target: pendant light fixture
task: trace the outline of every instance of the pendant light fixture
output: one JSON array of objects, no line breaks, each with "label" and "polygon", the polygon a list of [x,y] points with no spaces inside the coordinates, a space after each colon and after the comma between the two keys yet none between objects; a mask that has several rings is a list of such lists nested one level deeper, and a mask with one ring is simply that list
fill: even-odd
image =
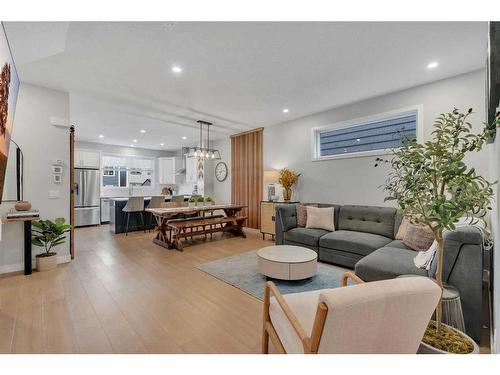
[{"label": "pendant light fixture", "polygon": [[[219,150],[210,148],[210,127],[214,124],[201,120],[196,121],[199,125],[199,145],[195,147],[190,147],[187,157],[192,158],[196,158],[200,160],[220,160],[221,156]],[[203,126],[206,126],[207,136],[206,143],[206,147],[204,147],[203,132]]]}]

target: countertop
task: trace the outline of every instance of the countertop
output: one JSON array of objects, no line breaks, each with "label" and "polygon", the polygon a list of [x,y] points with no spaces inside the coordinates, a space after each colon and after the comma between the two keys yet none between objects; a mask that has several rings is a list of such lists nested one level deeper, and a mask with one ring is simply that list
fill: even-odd
[{"label": "countertop", "polygon": [[[126,201],[131,197],[101,197],[101,199],[107,199],[117,201]],[[152,196],[131,196],[134,197],[141,197],[145,199],[151,199]],[[171,196],[164,196],[165,199],[171,199]]]}]

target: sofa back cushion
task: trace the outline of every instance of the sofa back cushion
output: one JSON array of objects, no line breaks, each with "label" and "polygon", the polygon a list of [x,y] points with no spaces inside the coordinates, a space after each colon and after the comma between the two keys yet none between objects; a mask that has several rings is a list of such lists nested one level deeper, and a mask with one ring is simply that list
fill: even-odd
[{"label": "sofa back cushion", "polygon": [[396,208],[370,206],[344,205],[340,208],[338,224],[337,228],[340,230],[346,230],[363,232],[377,234],[393,239],[394,239],[394,233],[396,212]]},{"label": "sofa back cushion", "polygon": [[336,204],[332,204],[318,203],[317,206],[321,208],[332,207],[334,208],[334,222],[335,228],[338,228],[339,215],[340,209],[341,206]]}]

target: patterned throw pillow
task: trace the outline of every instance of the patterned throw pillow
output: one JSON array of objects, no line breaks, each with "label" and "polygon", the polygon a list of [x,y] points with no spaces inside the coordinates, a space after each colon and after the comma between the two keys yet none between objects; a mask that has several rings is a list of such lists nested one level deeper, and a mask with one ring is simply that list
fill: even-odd
[{"label": "patterned throw pillow", "polygon": [[410,248],[417,251],[424,251],[428,250],[434,241],[434,237],[433,233],[429,227],[410,223],[406,232],[403,238],[403,243]]},{"label": "patterned throw pillow", "polygon": [[319,208],[315,207],[307,206],[307,217],[306,228],[322,229],[330,231],[335,231],[334,220],[334,207],[323,208]]},{"label": "patterned throw pillow", "polygon": [[300,227],[304,227],[306,226],[307,218],[307,206],[316,207],[319,205],[315,204],[304,205],[299,203],[296,207],[297,215],[297,226]]}]

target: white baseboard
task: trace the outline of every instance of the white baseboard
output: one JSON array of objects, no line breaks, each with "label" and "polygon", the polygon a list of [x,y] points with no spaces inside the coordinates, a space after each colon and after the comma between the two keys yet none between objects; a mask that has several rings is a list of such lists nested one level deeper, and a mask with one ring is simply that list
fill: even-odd
[{"label": "white baseboard", "polygon": [[[0,274],[2,274],[20,271],[24,270],[24,263],[17,263],[13,264],[5,265],[0,266]],[[59,255],[57,256],[57,260],[58,264],[67,263],[71,261],[71,256],[68,254],[64,255]],[[34,257],[32,260],[32,269],[34,269],[36,265],[36,262]]]}]

